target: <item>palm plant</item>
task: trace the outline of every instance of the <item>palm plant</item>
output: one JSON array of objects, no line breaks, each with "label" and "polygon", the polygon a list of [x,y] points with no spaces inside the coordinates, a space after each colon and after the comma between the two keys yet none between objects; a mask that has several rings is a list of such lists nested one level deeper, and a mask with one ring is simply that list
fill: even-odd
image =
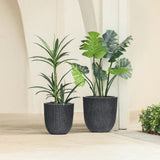
[{"label": "palm plant", "polygon": [[[88,32],[88,35],[85,40],[82,40],[82,45],[80,46],[80,50],[84,50],[83,54],[82,55],[92,59],[92,69],[95,81],[93,82],[88,78],[87,73],[89,73],[88,67],[73,63],[71,64],[72,68],[72,74],[75,80],[75,84],[77,84],[81,82],[82,86],[87,82],[92,92],[93,96],[107,97],[108,95],[109,90],[113,82],[117,76],[126,79],[130,78],[132,69],[130,61],[128,59],[124,58],[119,59],[120,55],[121,57],[130,43],[130,40],[132,40],[131,36],[127,37],[122,43],[118,43],[118,36],[116,32],[112,30],[108,30],[103,34],[101,38],[99,32]],[[109,67],[104,68],[103,70],[102,63],[102,59],[105,58],[108,60]]]},{"label": "palm plant", "polygon": [[73,83],[63,83],[65,84],[61,83],[71,70],[67,71],[60,79],[58,82],[57,75],[57,70],[58,66],[64,63],[68,63],[71,60],[75,60],[73,59],[69,59],[64,57],[68,56],[68,52],[65,52],[64,50],[65,48],[73,39],[70,40],[65,43],[64,42],[68,36],[64,37],[60,42],[58,38],[54,38],[53,45],[53,47],[50,47],[47,42],[43,39],[41,37],[37,36],[41,43],[34,43],[43,49],[48,54],[47,58],[46,56],[35,56],[31,57],[32,61],[40,61],[50,65],[53,70],[53,71],[50,76],[45,75],[47,74],[41,73],[40,76],[42,77],[48,82],[47,87],[41,86],[34,86],[30,88],[36,88],[40,89],[39,91],[34,94],[45,93],[47,94],[46,99],[50,98],[48,97],[53,97],[56,104],[65,104],[69,102],[73,99],[78,98],[77,96],[75,97],[71,97],[72,93],[73,93],[80,83],[75,85],[73,88],[69,88],[69,86]]}]

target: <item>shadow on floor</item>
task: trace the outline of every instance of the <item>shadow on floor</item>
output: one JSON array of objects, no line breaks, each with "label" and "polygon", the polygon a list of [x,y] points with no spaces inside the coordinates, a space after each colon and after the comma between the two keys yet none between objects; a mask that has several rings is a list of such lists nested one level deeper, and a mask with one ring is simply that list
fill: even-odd
[{"label": "shadow on floor", "polygon": [[[37,135],[45,134],[47,135],[48,133],[45,127],[44,120],[43,116],[40,115],[36,116],[35,115],[31,116],[26,116],[21,115],[15,116],[11,115],[13,116],[8,116],[7,119],[4,115],[4,119],[2,115],[0,119],[0,135],[24,135],[39,134]],[[75,121],[70,132],[71,133],[82,133],[88,132],[88,130],[83,122],[77,123]]]},{"label": "shadow on floor", "polygon": [[142,132],[139,128],[138,130],[123,130],[115,131],[111,132],[122,136],[123,136],[135,139],[144,141],[153,143],[158,144],[160,144],[160,136],[158,135],[154,135]]}]

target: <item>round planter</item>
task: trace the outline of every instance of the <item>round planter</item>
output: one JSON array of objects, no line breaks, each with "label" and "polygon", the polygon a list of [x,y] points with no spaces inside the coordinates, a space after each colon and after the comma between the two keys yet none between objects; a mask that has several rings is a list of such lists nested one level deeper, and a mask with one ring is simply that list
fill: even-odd
[{"label": "round planter", "polygon": [[67,134],[70,130],[72,126],[73,118],[74,104],[70,103],[64,104],[56,104],[52,102],[48,103],[44,103],[44,112],[45,124],[47,129],[50,134]]},{"label": "round planter", "polygon": [[86,125],[91,132],[109,132],[113,127],[116,119],[117,107],[117,97],[110,96],[106,97],[98,97],[86,96],[88,97],[83,97],[83,101],[84,117]]}]

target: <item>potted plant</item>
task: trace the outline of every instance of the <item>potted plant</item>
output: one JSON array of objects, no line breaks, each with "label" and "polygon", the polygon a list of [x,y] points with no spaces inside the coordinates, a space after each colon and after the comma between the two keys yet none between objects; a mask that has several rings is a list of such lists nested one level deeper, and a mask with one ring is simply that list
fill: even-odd
[{"label": "potted plant", "polygon": [[38,43],[34,43],[43,49],[48,55],[49,56],[35,56],[31,57],[33,61],[40,61],[48,64],[53,70],[53,71],[50,76],[45,75],[47,74],[41,73],[40,76],[42,77],[47,81],[47,85],[45,86],[34,86],[30,88],[36,88],[40,89],[36,94],[42,93],[46,93],[46,99],[50,98],[54,98],[52,102],[44,103],[44,112],[45,124],[47,129],[50,134],[65,134],[69,132],[71,128],[73,119],[74,104],[69,102],[73,99],[78,98],[77,96],[75,97],[71,97],[71,94],[76,91],[75,90],[79,84],[76,84],[76,86],[72,87],[69,86],[73,83],[63,83],[64,78],[66,77],[71,70],[71,69],[66,72],[58,81],[57,76],[57,68],[61,65],[68,62],[73,59],[64,58],[68,56],[68,52],[64,51],[65,48],[72,40],[69,41],[64,44],[64,42],[67,37],[67,36],[61,41],[60,42],[58,38],[56,38],[53,43],[53,48],[50,47],[45,40],[38,36],[37,36],[41,42],[42,44]]},{"label": "potted plant", "polygon": [[[126,48],[132,39],[132,36],[127,37],[122,43],[118,43],[118,36],[116,32],[112,30],[107,30],[102,36],[101,38],[99,32],[88,32],[88,35],[85,40],[82,40],[82,44],[79,49],[84,51],[82,55],[92,59],[92,70],[94,78],[94,82],[91,81],[87,75],[89,72],[87,67],[79,64],[72,63],[72,74],[75,80],[75,84],[82,82],[83,86],[86,81],[88,85],[92,92],[92,96],[83,97],[83,101],[84,115],[85,122],[89,130],[93,132],[106,132],[110,131],[113,127],[115,122],[117,109],[117,97],[112,96],[108,96],[108,93],[111,86],[116,77],[120,77],[126,79],[130,78],[132,69],[130,61],[128,59],[124,58],[119,59],[123,54],[126,50]],[[102,66],[102,60],[104,57],[108,62],[108,66]]]},{"label": "potted plant", "polygon": [[160,135],[160,104],[154,105],[156,104],[153,104],[149,106],[148,105],[146,109],[142,109],[140,114],[139,117],[139,122],[141,122],[142,130],[144,132],[152,134]]}]

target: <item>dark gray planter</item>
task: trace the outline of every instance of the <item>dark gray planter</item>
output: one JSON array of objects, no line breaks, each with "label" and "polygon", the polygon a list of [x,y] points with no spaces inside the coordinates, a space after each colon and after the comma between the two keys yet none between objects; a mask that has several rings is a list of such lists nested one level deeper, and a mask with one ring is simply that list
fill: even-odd
[{"label": "dark gray planter", "polygon": [[113,127],[115,123],[117,110],[117,97],[110,96],[106,97],[95,97],[90,96],[86,97],[83,97],[83,101],[84,117],[86,125],[91,132],[109,132]]},{"label": "dark gray planter", "polygon": [[47,129],[50,134],[67,134],[70,130],[72,126],[73,118],[74,104],[70,103],[64,104],[56,104],[52,102],[48,103],[45,103],[44,106],[44,112],[45,124]]}]

